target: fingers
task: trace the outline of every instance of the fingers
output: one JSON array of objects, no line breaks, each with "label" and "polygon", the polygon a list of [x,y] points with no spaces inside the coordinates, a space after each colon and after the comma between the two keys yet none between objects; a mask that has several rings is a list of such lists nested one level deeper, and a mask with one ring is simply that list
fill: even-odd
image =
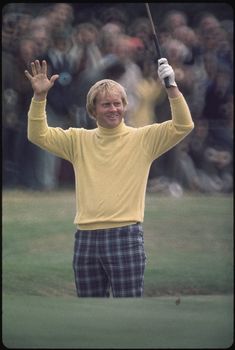
[{"label": "fingers", "polygon": [[24,72],[27,78],[31,81],[32,77],[30,73],[26,70]]},{"label": "fingers", "polygon": [[59,77],[59,75],[54,75],[50,78],[50,81],[53,85],[54,83]]},{"label": "fingers", "polygon": [[159,66],[163,64],[167,64],[168,62],[166,58],[161,58],[158,60],[158,64]]},{"label": "fingers", "polygon": [[39,61],[37,59],[34,63],[36,68],[36,74],[38,74],[42,73],[42,69]]},{"label": "fingers", "polygon": [[161,73],[167,70],[172,71],[172,68],[170,64],[169,66],[168,60],[166,58],[162,58],[158,60],[158,71]]},{"label": "fingers", "polygon": [[41,70],[43,74],[47,75],[47,64],[45,60],[42,61],[42,66]]},{"label": "fingers", "polygon": [[160,67],[159,69],[159,73],[162,79],[164,79],[169,76],[173,73],[173,70],[171,66],[167,65],[163,65],[160,70]]},{"label": "fingers", "polygon": [[166,58],[162,58],[158,60],[158,75],[159,73],[162,79],[163,79],[167,77],[171,74],[172,74],[173,69],[172,68],[168,63],[168,60]]},{"label": "fingers", "polygon": [[165,70],[172,71],[173,70],[171,66],[167,64],[162,64],[158,69],[158,71],[162,73],[162,72],[167,71]]},{"label": "fingers", "polygon": [[31,68],[32,74],[33,76],[37,75],[36,68],[36,64],[33,62],[31,62]]},{"label": "fingers", "polygon": [[47,64],[45,60],[42,61],[42,66],[39,61],[40,60],[36,60],[33,62],[31,62],[31,68],[33,77],[34,76],[38,74],[47,74]]},{"label": "fingers", "polygon": [[26,69],[24,72],[27,78],[30,80],[35,76],[38,74],[42,74],[40,73],[47,75],[47,64],[45,60],[42,61],[42,66],[38,60],[33,61],[35,62],[31,62],[31,66],[32,76]]}]

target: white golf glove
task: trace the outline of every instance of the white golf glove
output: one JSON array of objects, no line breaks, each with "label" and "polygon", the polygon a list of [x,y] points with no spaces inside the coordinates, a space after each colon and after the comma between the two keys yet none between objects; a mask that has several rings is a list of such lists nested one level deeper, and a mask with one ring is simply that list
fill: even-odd
[{"label": "white golf glove", "polygon": [[175,74],[173,69],[168,63],[167,59],[166,58],[162,58],[158,60],[158,75],[163,85],[165,86],[164,79],[168,77],[170,86],[177,86],[176,82],[175,81]]}]

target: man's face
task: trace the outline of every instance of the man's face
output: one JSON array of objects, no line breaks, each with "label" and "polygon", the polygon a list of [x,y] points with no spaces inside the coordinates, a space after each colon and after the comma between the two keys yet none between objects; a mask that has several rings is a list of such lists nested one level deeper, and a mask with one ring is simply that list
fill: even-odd
[{"label": "man's face", "polygon": [[119,92],[114,92],[116,93],[104,94],[99,94],[98,93],[95,107],[95,111],[94,115],[98,124],[102,127],[110,129],[113,128],[117,127],[121,122],[124,115],[125,109]]}]

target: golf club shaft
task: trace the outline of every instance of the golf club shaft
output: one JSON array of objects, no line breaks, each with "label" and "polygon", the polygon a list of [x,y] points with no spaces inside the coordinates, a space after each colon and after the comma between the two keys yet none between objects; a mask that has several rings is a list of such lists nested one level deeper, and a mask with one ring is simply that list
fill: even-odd
[{"label": "golf club shaft", "polygon": [[[148,3],[145,3],[148,16],[152,29],[153,38],[155,45],[157,53],[157,59],[158,59],[162,58],[162,54],[161,49],[156,32],[152,17],[150,10],[149,5]],[[169,77],[166,77],[164,80],[164,81],[166,88],[170,88]]]}]

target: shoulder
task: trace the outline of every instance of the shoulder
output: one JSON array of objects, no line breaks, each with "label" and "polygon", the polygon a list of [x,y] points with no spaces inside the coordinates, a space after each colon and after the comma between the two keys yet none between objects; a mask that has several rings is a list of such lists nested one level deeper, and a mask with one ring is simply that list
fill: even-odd
[{"label": "shoulder", "polygon": [[157,123],[153,123],[155,124],[152,124],[140,127],[128,127],[128,135],[133,138],[141,139],[146,138],[156,137],[157,133],[158,135],[159,128],[161,124]]},{"label": "shoulder", "polygon": [[159,128],[160,124],[161,123],[156,123],[147,125],[137,128],[136,127],[136,132],[140,134],[144,134],[143,135],[153,131],[153,132]]}]

